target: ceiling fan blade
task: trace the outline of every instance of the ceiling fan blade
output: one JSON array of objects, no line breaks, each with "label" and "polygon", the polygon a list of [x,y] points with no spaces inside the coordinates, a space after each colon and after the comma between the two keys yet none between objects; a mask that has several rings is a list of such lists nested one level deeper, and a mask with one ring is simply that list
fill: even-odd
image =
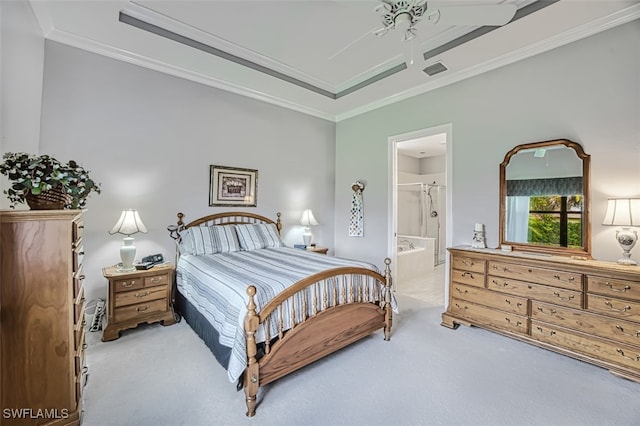
[{"label": "ceiling fan blade", "polygon": [[427,10],[426,19],[432,22],[442,25],[457,25],[480,26],[484,25],[491,26],[499,26],[504,25],[511,21],[517,11],[517,7],[511,3],[504,5],[486,5],[444,6],[438,7],[438,11],[431,14]]}]

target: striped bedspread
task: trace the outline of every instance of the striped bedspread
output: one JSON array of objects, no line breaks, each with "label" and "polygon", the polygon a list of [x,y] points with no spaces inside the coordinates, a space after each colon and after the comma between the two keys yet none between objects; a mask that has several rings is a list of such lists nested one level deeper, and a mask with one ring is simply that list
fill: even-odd
[{"label": "striped bedspread", "polygon": [[[255,298],[258,312],[270,300],[290,285],[312,274],[337,267],[352,266],[366,268],[379,272],[378,268],[370,263],[307,252],[303,250],[285,247],[280,247],[207,255],[184,255],[180,257],[177,269],[177,289],[214,327],[220,335],[220,344],[231,349],[229,364],[227,368],[228,377],[231,382],[236,382],[246,367],[246,344],[243,324],[247,309],[248,297],[246,290],[249,285],[254,285],[257,290]],[[265,340],[264,330],[259,330],[255,337],[258,343]]]}]

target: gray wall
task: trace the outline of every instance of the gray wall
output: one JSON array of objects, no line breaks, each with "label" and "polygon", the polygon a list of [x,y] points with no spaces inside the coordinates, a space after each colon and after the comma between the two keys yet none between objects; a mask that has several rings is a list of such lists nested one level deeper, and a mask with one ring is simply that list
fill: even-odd
[{"label": "gray wall", "polygon": [[[28,2],[0,1],[0,138],[0,152],[25,151],[38,152],[40,125],[40,111],[42,91],[42,78],[44,59],[44,40],[39,26]],[[1,196],[0,201],[0,208],[8,208],[9,202],[6,196]],[[4,190],[9,186],[6,177],[1,176],[0,190]]]},{"label": "gray wall", "polygon": [[176,222],[176,212],[183,211],[190,220],[230,208],[208,207],[209,166],[213,164],[254,169],[258,170],[258,208],[234,208],[258,213],[274,219],[277,212],[282,212],[284,239],[288,244],[301,243],[303,229],[298,223],[303,209],[311,208],[320,225],[312,228],[317,244],[333,247],[335,124],[330,122],[199,84],[104,57],[47,40],[46,45],[40,150],[63,160],[73,159],[90,169],[94,178],[102,183],[103,193],[89,198],[85,219],[87,288],[90,298],[107,290],[99,268],[118,262],[123,235],[107,235],[124,208],[136,208],[150,233],[135,235],[138,256],[160,252],[171,258],[175,251],[165,227]]},{"label": "gray wall", "polygon": [[[336,245],[338,254],[353,254],[379,263],[387,253],[389,245],[389,137],[452,122],[452,181],[447,182],[447,191],[452,197],[452,233],[449,237],[453,245],[470,244],[474,223],[485,223],[488,246],[498,245],[499,165],[508,151],[517,144],[560,138],[566,138],[578,142],[592,158],[591,179],[592,245],[594,258],[615,261],[622,253],[615,239],[615,230],[601,226],[608,196],[640,196],[640,43],[640,19],[624,25],[519,62],[443,88],[414,97],[338,123],[336,133]],[[347,231],[350,184],[355,179],[365,180],[369,183],[364,194],[365,212],[364,238],[349,237]],[[632,255],[640,260],[640,249],[636,248]]]}]

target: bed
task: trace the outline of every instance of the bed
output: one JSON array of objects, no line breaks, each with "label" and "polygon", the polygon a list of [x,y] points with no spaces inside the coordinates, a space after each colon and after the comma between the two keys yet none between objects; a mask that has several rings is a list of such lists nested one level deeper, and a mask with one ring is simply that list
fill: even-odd
[{"label": "bed", "polygon": [[284,246],[280,237],[282,226],[279,212],[275,221],[260,215],[244,212],[228,212],[206,216],[184,224],[184,213],[178,213],[178,223],[167,228],[177,244],[175,308],[208,346],[220,364],[226,368],[229,380],[244,389],[248,416],[255,416],[257,389],[381,329],[385,340],[389,340],[392,324],[393,300],[391,286],[390,259],[384,259],[384,269],[381,273],[376,266],[365,262],[324,255]]}]

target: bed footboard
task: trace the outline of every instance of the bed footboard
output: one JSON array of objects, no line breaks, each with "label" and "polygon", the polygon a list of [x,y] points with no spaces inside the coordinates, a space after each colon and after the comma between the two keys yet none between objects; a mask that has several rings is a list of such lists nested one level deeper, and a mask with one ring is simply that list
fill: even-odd
[{"label": "bed footboard", "polygon": [[[392,322],[390,259],[386,258],[384,275],[368,269],[352,267],[338,268],[313,275],[298,282],[277,296],[258,313],[254,299],[256,288],[252,285],[246,290],[249,296],[248,311],[244,322],[247,346],[247,367],[244,377],[244,385],[247,407],[247,416],[255,416],[256,398],[259,386],[267,384],[369,335],[379,329],[384,329],[384,339],[389,341]],[[257,360],[256,334],[261,325],[265,335],[265,355]],[[271,330],[276,330],[275,335],[271,336]]]}]

